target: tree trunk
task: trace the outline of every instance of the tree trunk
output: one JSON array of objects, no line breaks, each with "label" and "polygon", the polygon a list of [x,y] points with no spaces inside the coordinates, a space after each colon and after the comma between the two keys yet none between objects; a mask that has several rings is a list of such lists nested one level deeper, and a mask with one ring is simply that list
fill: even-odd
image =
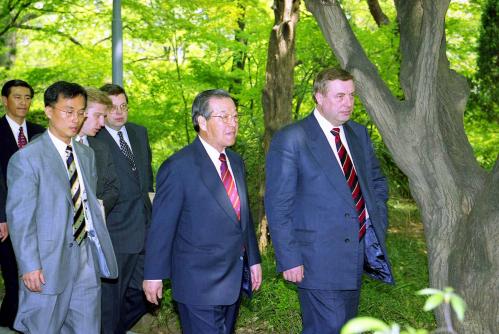
[{"label": "tree trunk", "polygon": [[10,31],[0,36],[0,67],[4,67],[7,70],[9,70],[13,64],[15,60],[17,43],[16,45],[16,31]]},{"label": "tree trunk", "polygon": [[[263,145],[264,147],[264,152],[267,152],[273,134],[280,128],[285,125],[290,123],[292,119],[292,104],[293,98],[294,76],[295,54],[294,50],[295,42],[295,31],[296,25],[299,19],[299,14],[300,0],[275,0],[273,5],[275,20],[270,36],[267,61],[266,74],[266,84],[262,94],[262,104],[264,111],[264,123],[265,129]],[[261,210],[259,218],[260,224],[260,229],[259,246],[262,250],[266,248],[269,242],[267,221],[264,217],[263,210]],[[262,182],[260,186],[260,203],[263,203],[264,183]]]},{"label": "tree trunk", "polygon": [[[464,130],[463,115],[469,91],[465,78],[450,70],[447,58],[444,23],[449,1],[419,0],[396,1],[400,34],[400,45],[402,60],[399,79],[405,95],[403,102],[397,100],[380,77],[374,65],[370,62],[355,36],[339,4],[334,0],[306,0],[306,6],[313,14],[342,67],[354,75],[359,97],[379,130],[397,165],[408,176],[411,192],[421,212],[427,242],[430,272],[430,286],[437,288],[453,285],[458,293],[464,296],[470,306],[464,324],[455,326],[463,333],[495,333],[499,325],[497,298],[491,298],[491,293],[496,296],[499,289],[499,232],[499,207],[498,202],[499,166],[489,173],[478,165]],[[437,311],[437,321],[442,324],[442,314]]]},{"label": "tree trunk", "polygon": [[245,26],[246,4],[244,1],[237,1],[237,6],[241,11],[238,17],[237,21],[238,29],[235,30],[235,41],[237,41],[239,45],[237,49],[234,51],[231,72],[233,76],[233,80],[229,86],[229,92],[235,96],[237,102],[239,93],[240,93],[242,86],[242,73],[245,67],[246,54],[246,50],[248,43],[247,37],[244,36],[245,30]]}]

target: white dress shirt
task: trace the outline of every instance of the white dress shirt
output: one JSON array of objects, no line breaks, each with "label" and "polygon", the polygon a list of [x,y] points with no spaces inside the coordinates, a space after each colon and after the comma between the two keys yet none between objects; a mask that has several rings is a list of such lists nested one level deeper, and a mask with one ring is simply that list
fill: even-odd
[{"label": "white dress shirt", "polygon": [[124,126],[121,127],[120,130],[115,130],[112,128],[106,125],[105,126],[105,127],[117,144],[119,148],[120,147],[121,149],[119,135],[118,136],[118,131],[120,131],[124,134],[123,135],[125,141],[128,145],[132,153],[133,153],[132,147],[127,133],[126,127]]}]

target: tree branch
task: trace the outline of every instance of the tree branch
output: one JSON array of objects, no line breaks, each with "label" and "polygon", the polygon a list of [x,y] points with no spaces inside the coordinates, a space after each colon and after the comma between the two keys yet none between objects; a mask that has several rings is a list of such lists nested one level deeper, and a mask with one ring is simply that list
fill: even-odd
[{"label": "tree branch", "polygon": [[[355,78],[356,85],[359,93],[360,98],[379,129],[384,134],[388,134],[392,124],[393,114],[401,111],[405,109],[401,104],[393,95],[385,83],[381,78],[375,66],[368,58],[359,42],[354,34],[342,9],[336,1],[330,0],[305,0],[307,9],[313,14],[342,68],[351,72]],[[376,101],[378,106],[376,109],[374,103]]]},{"label": "tree branch", "polygon": [[391,22],[390,21],[389,18],[385,15],[380,6],[378,0],[367,0],[367,1],[369,8],[371,14],[378,26],[387,25]]},{"label": "tree branch", "polygon": [[70,35],[64,32],[57,30],[51,30],[44,27],[37,27],[28,25],[20,24],[16,24],[12,26],[19,29],[38,31],[41,31],[49,33],[51,33],[64,37],[68,39],[73,43],[81,47],[83,47],[83,46],[80,42]]}]

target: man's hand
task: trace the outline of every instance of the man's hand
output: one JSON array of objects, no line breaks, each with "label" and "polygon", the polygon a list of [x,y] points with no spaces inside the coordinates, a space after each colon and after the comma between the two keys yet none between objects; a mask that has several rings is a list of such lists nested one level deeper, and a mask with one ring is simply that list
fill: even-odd
[{"label": "man's hand", "polygon": [[156,305],[159,305],[159,301],[162,297],[162,292],[163,284],[161,280],[144,280],[143,283],[143,289],[147,299],[150,303],[152,303]]},{"label": "man's hand", "polygon": [[9,234],[8,231],[8,227],[6,222],[0,222],[0,242],[4,242],[7,238]]},{"label": "man's hand", "polygon": [[262,281],[262,272],[261,265],[259,264],[255,264],[250,267],[251,276],[252,290],[253,291],[255,291],[259,289],[261,285]]},{"label": "man's hand", "polygon": [[301,265],[287,270],[283,272],[283,276],[285,280],[295,283],[300,283],[304,277],[304,269],[303,265]]},{"label": "man's hand", "polygon": [[42,290],[42,285],[45,285],[45,279],[41,269],[39,269],[34,271],[26,273],[22,275],[22,279],[25,285],[30,291],[35,292],[41,292]]}]

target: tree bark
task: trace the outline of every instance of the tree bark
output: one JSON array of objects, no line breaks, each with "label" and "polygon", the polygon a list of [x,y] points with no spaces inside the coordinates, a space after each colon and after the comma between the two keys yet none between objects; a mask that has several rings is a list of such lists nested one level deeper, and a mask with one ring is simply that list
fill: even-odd
[{"label": "tree bark", "polygon": [[[299,17],[300,0],[275,0],[273,5],[275,21],[270,36],[267,61],[266,74],[266,84],[262,93],[262,104],[264,112],[264,125],[265,129],[263,142],[264,152],[267,152],[272,136],[279,128],[290,123],[292,119],[292,108],[294,81],[295,54],[294,50],[295,42],[295,30]],[[259,216],[260,226],[259,246],[262,250],[266,248],[269,243],[267,222],[264,216],[262,209]],[[263,203],[264,183],[262,182],[260,186],[260,193],[261,203]]]},{"label": "tree bark", "polygon": [[[499,325],[497,298],[491,298],[490,294],[499,292],[499,232],[499,207],[497,199],[497,190],[499,186],[499,167],[488,173],[478,165],[464,130],[463,115],[469,91],[466,79],[451,70],[446,56],[445,19],[449,1],[419,0],[395,1],[400,29],[400,49],[402,57],[400,72],[400,82],[406,98],[402,101],[397,100],[380,77],[375,66],[370,62],[355,36],[338,2],[334,0],[305,0],[307,7],[313,14],[342,67],[354,74],[358,95],[378,128],[397,165],[408,176],[411,193],[420,209],[424,226],[428,250],[431,287],[442,288],[452,284],[458,293],[464,296],[470,306],[464,324],[455,326],[463,333],[495,333]],[[437,321],[442,324],[442,314],[437,311]]]}]

